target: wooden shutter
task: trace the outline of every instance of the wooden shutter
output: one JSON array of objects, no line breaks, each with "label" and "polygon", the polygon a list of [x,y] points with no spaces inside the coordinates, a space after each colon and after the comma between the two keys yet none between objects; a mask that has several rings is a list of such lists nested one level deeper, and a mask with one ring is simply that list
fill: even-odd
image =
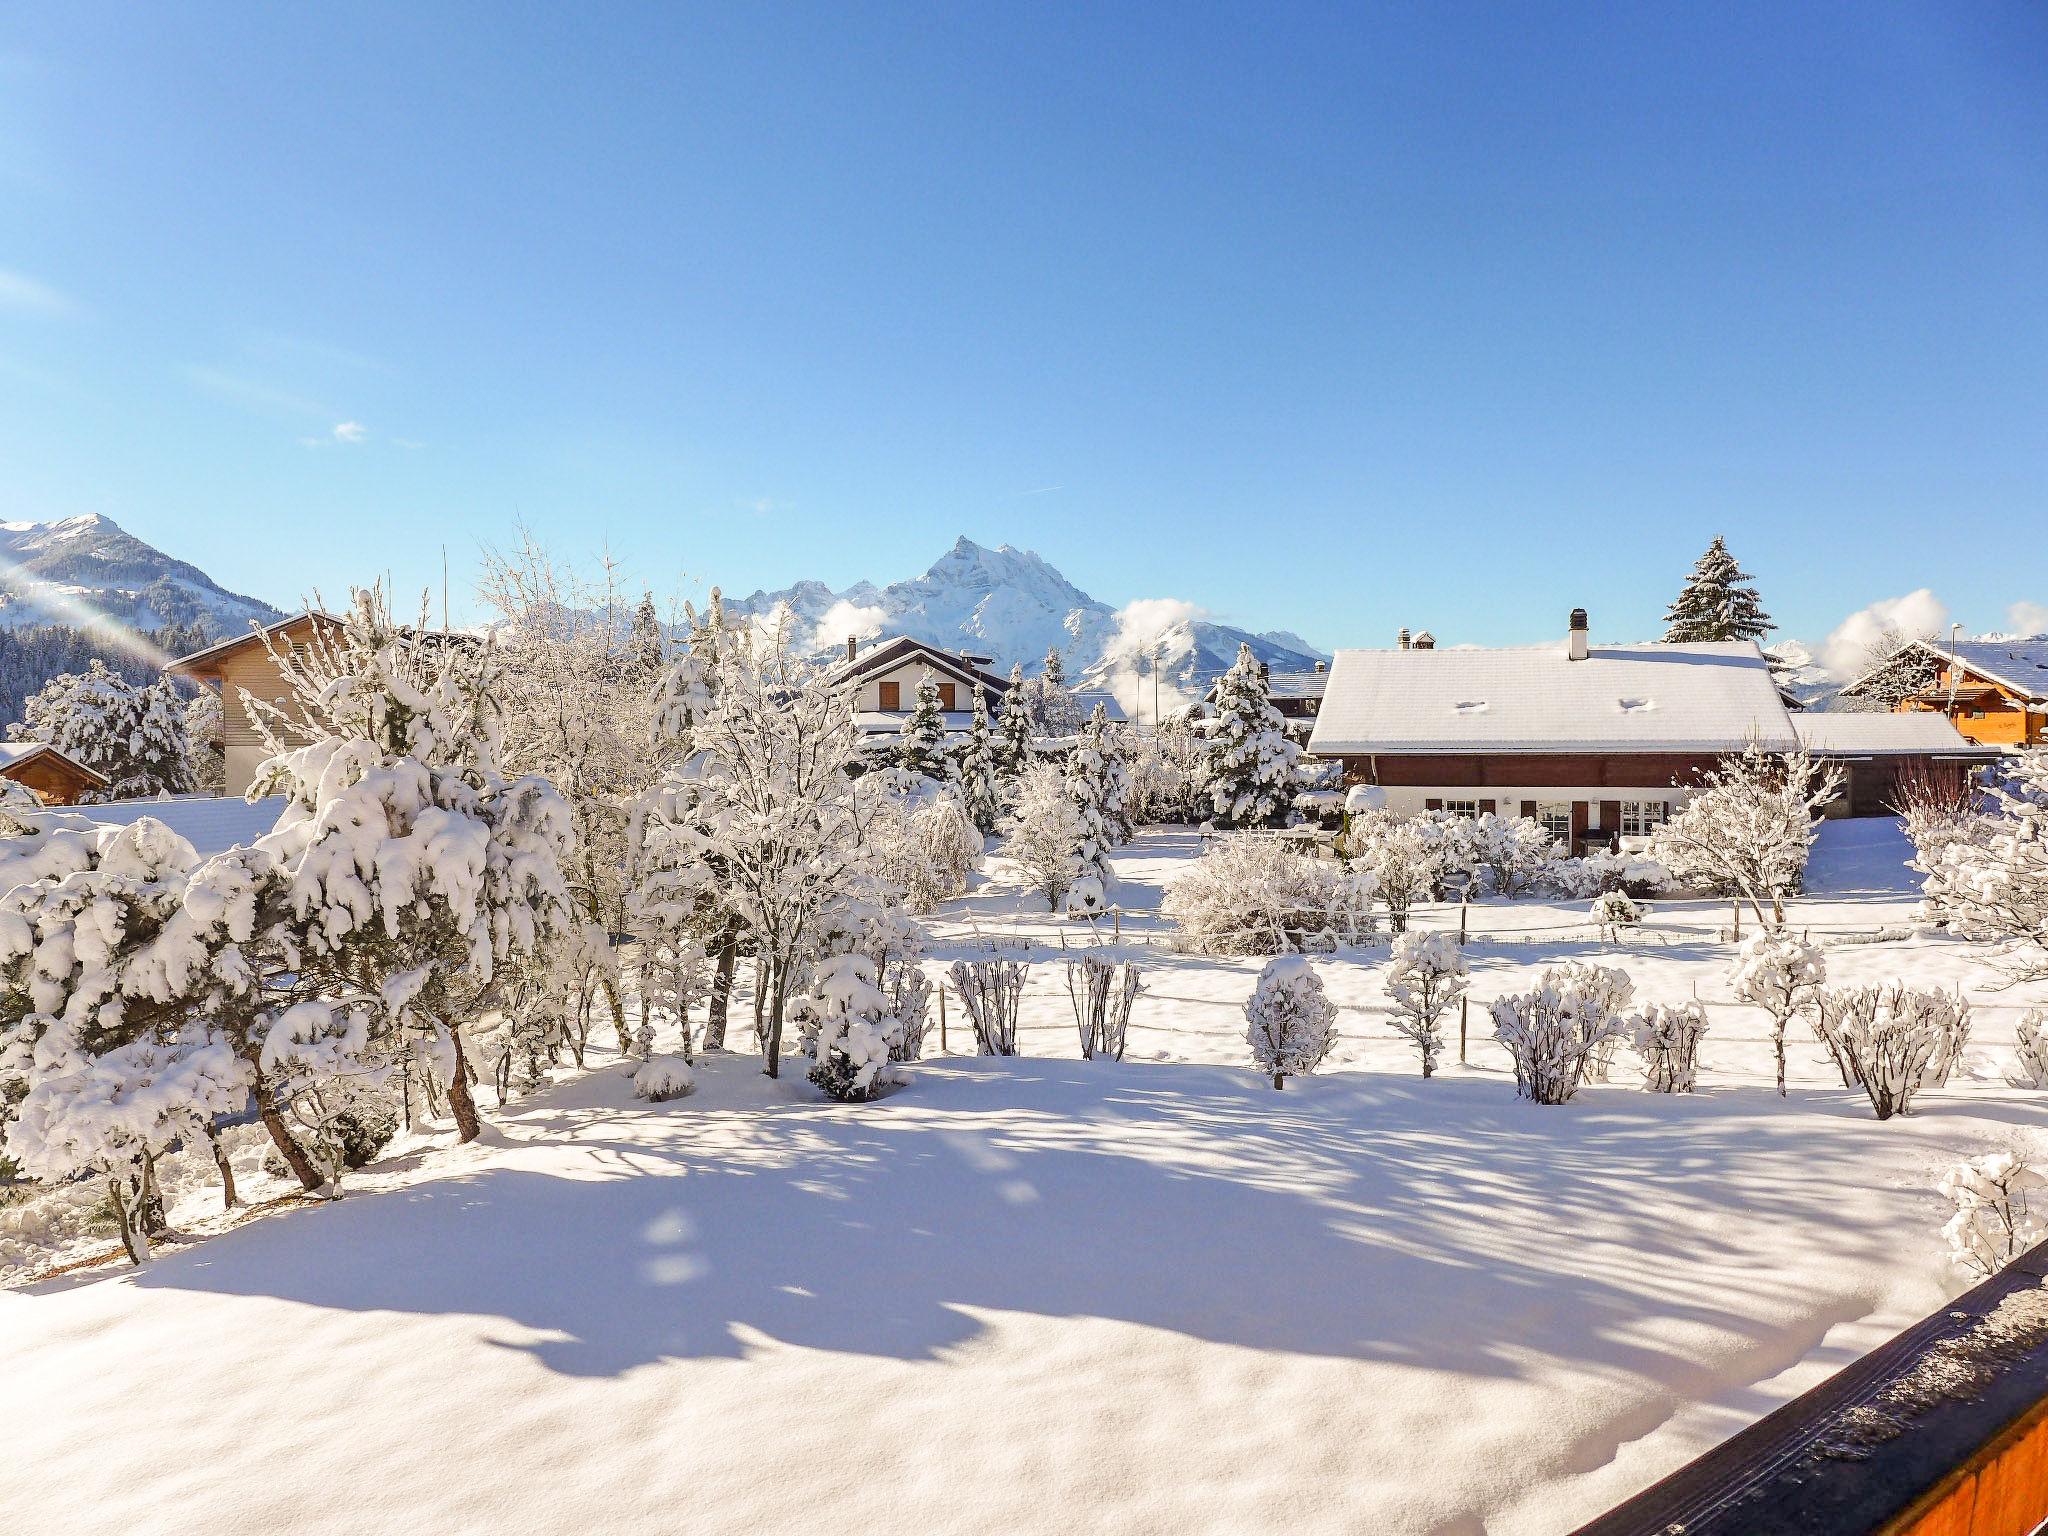
[{"label": "wooden shutter", "polygon": [[943,712],[952,712],[956,710],[956,685],[950,682],[938,683],[939,704]]},{"label": "wooden shutter", "polygon": [[880,706],[882,710],[892,711],[901,709],[901,684],[895,681],[884,681],[879,684]]},{"label": "wooden shutter", "polygon": [[1480,813],[1485,814],[1494,814],[1497,809],[1497,802],[1492,799],[1483,799],[1478,802]]},{"label": "wooden shutter", "polygon": [[1523,800],[1520,804],[1520,815],[1525,818],[1534,819],[1537,814],[1537,802],[1530,800]]},{"label": "wooden shutter", "polygon": [[1425,807],[1427,811],[1442,811],[1444,802],[1441,798],[1428,798],[1425,802]]},{"label": "wooden shutter", "polygon": [[1571,813],[1571,832],[1574,846],[1584,840],[1588,831],[1590,806],[1588,802],[1573,801]]},{"label": "wooden shutter", "polygon": [[1621,802],[1617,800],[1601,800],[1601,828],[1611,838],[1619,834],[1621,826]]}]

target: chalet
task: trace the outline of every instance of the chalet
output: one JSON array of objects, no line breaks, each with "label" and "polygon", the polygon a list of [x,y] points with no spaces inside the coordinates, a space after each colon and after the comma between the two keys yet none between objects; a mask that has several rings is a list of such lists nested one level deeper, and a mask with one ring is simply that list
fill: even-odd
[{"label": "chalet", "polygon": [[951,652],[905,635],[872,642],[865,648],[849,637],[845,658],[832,669],[832,681],[853,690],[856,723],[865,736],[896,735],[915,706],[918,687],[926,674],[931,673],[938,691],[940,708],[949,732],[966,730],[971,722],[975,687],[982,688],[992,718],[998,711],[1009,686],[1007,680],[987,670],[991,657]]},{"label": "chalet", "polygon": [[1771,752],[1790,752],[1802,744],[1761,650],[1750,642],[1593,646],[1584,610],[1573,611],[1566,642],[1526,647],[1437,649],[1434,645],[1337,652],[1308,748],[1315,756],[1342,759],[1346,785],[1378,785],[1389,808],[1410,814],[1436,808],[1473,815],[1491,811],[1537,818],[1577,848],[1652,833],[1719,760],[1754,739]]},{"label": "chalet", "polygon": [[244,699],[244,692],[258,700],[287,707],[288,691],[271,651],[288,651],[304,645],[318,627],[338,625],[339,621],[324,613],[306,612],[176,659],[165,668],[167,675],[189,678],[215,690],[221,697],[223,738],[220,744],[225,766],[225,789],[228,796],[244,795],[254,778],[255,770],[269,755]]},{"label": "chalet", "polygon": [[1844,698],[1878,702],[1900,713],[1937,713],[1946,715],[1960,733],[1976,744],[2001,748],[2022,748],[2040,744],[2048,735],[2048,635],[2005,640],[1959,641],[1946,646],[1924,640],[1912,641],[1841,690]]},{"label": "chalet", "polygon": [[1822,712],[1798,711],[1789,713],[1794,732],[1811,757],[1839,769],[1843,779],[1842,795],[1825,813],[1831,816],[1874,816],[1894,814],[1907,794],[1921,786],[1943,794],[1960,793],[1973,771],[1996,757],[1996,752],[1967,740],[1945,716],[1930,712],[1906,713]]},{"label": "chalet", "polygon": [[0,777],[28,787],[45,805],[64,806],[76,805],[88,796],[108,789],[109,778],[45,742],[0,742]]}]

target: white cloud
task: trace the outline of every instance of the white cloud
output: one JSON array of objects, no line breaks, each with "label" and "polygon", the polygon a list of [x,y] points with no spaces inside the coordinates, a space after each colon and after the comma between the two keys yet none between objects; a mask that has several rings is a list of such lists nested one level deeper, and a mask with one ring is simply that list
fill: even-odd
[{"label": "white cloud", "polygon": [[1948,607],[1926,587],[1902,596],[1880,600],[1851,615],[1827,635],[1820,648],[1820,662],[1829,675],[1838,682],[1849,682],[1869,665],[1872,647],[1893,631],[1908,638],[1946,634],[1950,616]]},{"label": "white cloud", "polygon": [[820,617],[815,630],[812,649],[817,650],[842,648],[848,639],[866,639],[878,634],[888,619],[885,609],[876,605],[860,606],[841,598]]},{"label": "white cloud", "polygon": [[47,317],[59,317],[72,313],[76,307],[71,300],[51,286],[19,272],[0,268],[0,308]]},{"label": "white cloud", "polygon": [[1100,667],[1090,677],[1108,689],[1130,717],[1152,719],[1155,691],[1160,712],[1171,712],[1193,703],[1195,697],[1153,673],[1155,652],[1159,664],[1169,671],[1194,648],[1185,626],[1206,616],[1206,610],[1188,601],[1170,598],[1137,599],[1116,612],[1117,630],[1104,645]]},{"label": "white cloud", "polygon": [[2007,610],[2007,628],[2015,634],[2030,635],[2048,633],[2048,604],[2022,600],[2012,603]]},{"label": "white cloud", "polygon": [[332,429],[332,435],[335,441],[348,445],[359,445],[367,441],[367,429],[359,422],[348,420],[336,424]]}]

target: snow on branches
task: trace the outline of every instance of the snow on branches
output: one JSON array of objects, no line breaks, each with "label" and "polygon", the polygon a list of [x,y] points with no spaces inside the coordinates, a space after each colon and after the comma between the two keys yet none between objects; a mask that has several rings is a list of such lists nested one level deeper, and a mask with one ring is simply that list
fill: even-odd
[{"label": "snow on branches", "polygon": [[2014,1060],[2006,1075],[2006,1080],[2014,1086],[2048,1090],[2048,1010],[2032,1009],[2017,1022]]},{"label": "snow on branches", "polygon": [[1646,1089],[1661,1093],[1692,1092],[1696,1086],[1698,1047],[1710,1024],[1703,1004],[1691,1000],[1677,1005],[1646,1004],[1634,1018],[1633,1044],[1644,1062]]},{"label": "snow on branches", "polygon": [[1840,769],[1819,766],[1803,751],[1780,755],[1768,753],[1753,736],[1739,755],[1727,757],[1705,775],[1703,786],[1655,835],[1649,852],[1682,885],[1746,900],[1763,924],[1782,926],[1785,899],[1798,889],[1814,837],[1818,810],[1838,795],[1842,781]]},{"label": "snow on branches", "polygon": [[1335,1021],[1338,1010],[1327,998],[1321,978],[1305,956],[1284,953],[1266,962],[1253,993],[1243,1008],[1248,1024],[1246,1039],[1256,1063],[1271,1076],[1274,1089],[1282,1089],[1285,1077],[1312,1074],[1336,1043]]},{"label": "snow on branches", "polygon": [[1105,896],[1113,882],[1108,857],[1110,849],[1128,841],[1131,829],[1124,805],[1130,782],[1122,756],[1111,739],[1104,704],[1098,703],[1069,760],[1066,784],[1080,822],[1081,836],[1076,854],[1077,878],[1094,878]]},{"label": "snow on branches", "polygon": [[1438,891],[1455,853],[1456,818],[1404,817],[1383,806],[1352,812],[1337,847],[1352,868],[1366,876],[1376,897],[1386,906],[1393,933],[1405,933],[1411,906]]},{"label": "snow on branches", "polygon": [[1977,1280],[1991,1278],[2048,1235],[2048,1179],[2018,1152],[2005,1151],[1963,1161],[1946,1172],[1936,1186],[1956,1209],[1941,1231],[1954,1267]]},{"label": "snow on branches", "polygon": [[45,742],[112,781],[102,795],[111,800],[181,793],[194,787],[194,768],[186,705],[167,679],[140,686],[126,680],[95,657],[85,673],[65,673],[52,678],[23,704],[23,719],[8,728],[12,740]]},{"label": "snow on branches", "polygon": [[1443,1047],[1441,1021],[1469,988],[1468,967],[1461,949],[1448,933],[1409,931],[1394,938],[1391,959],[1383,984],[1393,1006],[1393,1027],[1419,1048],[1424,1078],[1432,1077]]},{"label": "snow on branches", "polygon": [[1945,1086],[1968,1039],[1971,1024],[1970,1005],[1958,993],[1916,989],[1897,982],[1889,987],[1823,988],[1817,995],[1813,1028],[1842,1075],[1844,1087],[1863,1087],[1879,1120],[1910,1111],[1913,1098],[1925,1085]]},{"label": "snow on branches", "polygon": [[815,971],[809,995],[798,1000],[793,1011],[800,1024],[805,1055],[810,1059],[809,1079],[834,1098],[848,1103],[874,1099],[884,1087],[901,1080],[892,1062],[901,1043],[901,1023],[890,1013],[890,1000],[876,984],[877,973],[873,962],[863,955],[845,954],[822,960]]},{"label": "snow on branches", "polygon": [[1292,819],[1299,746],[1286,736],[1283,716],[1271,702],[1266,670],[1253,654],[1248,643],[1241,643],[1235,663],[1218,679],[1214,719],[1210,723],[1210,794],[1217,821],[1225,826],[1247,828],[1284,826]]},{"label": "snow on branches", "polygon": [[1782,929],[1764,930],[1743,943],[1729,979],[1736,1000],[1762,1008],[1772,1019],[1778,1095],[1786,1096],[1786,1030],[1789,1020],[1814,1008],[1826,976],[1825,960],[1817,947],[1793,938]]},{"label": "snow on branches", "polygon": [[1011,812],[1003,824],[1003,853],[1018,867],[1030,888],[1045,896],[1051,911],[1060,912],[1067,894],[1081,874],[1081,856],[1088,829],[1068,790],[1065,773],[1050,763],[1037,762],[1026,766],[1017,778]]},{"label": "snow on branches", "polygon": [[1586,1079],[1600,1074],[1605,1056],[1631,1031],[1633,1022],[1624,1012],[1634,989],[1624,972],[1573,962],[1546,970],[1533,991],[1501,997],[1491,1005],[1496,1039],[1507,1048],[1515,1064],[1518,1093],[1542,1105],[1568,1103]]},{"label": "snow on branches", "polygon": [[978,681],[974,688],[973,707],[969,729],[959,760],[959,783],[968,814],[976,830],[984,836],[994,832],[1002,812],[1002,792],[995,739],[992,734],[985,691]]},{"label": "snow on branches", "polygon": [[950,767],[945,749],[946,723],[940,704],[939,687],[934,673],[928,668],[923,671],[916,689],[914,706],[901,723],[896,758],[898,765],[914,774],[937,781],[949,778]]},{"label": "snow on branches", "polygon": [[1178,926],[1183,944],[1202,954],[1247,955],[1334,948],[1369,935],[1374,884],[1368,875],[1346,872],[1333,862],[1321,860],[1283,839],[1252,833],[1235,833],[1213,839],[1187,872],[1169,886],[1162,903],[1163,914]]},{"label": "snow on branches", "polygon": [[1926,876],[1923,889],[1929,911],[1962,937],[2007,945],[2009,969],[2019,981],[2048,978],[2048,747],[2034,747],[2009,759],[1987,786],[1991,805],[1986,813],[1965,816],[1939,836],[1919,842],[1915,866]]}]

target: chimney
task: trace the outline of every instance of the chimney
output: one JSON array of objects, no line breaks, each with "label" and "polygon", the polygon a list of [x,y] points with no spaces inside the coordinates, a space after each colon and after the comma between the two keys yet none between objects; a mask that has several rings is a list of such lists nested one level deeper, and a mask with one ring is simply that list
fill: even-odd
[{"label": "chimney", "polygon": [[1314,661],[1313,670],[1316,674],[1323,674],[1327,672],[1327,662],[1320,660]]},{"label": "chimney", "polygon": [[1582,608],[1575,608],[1570,613],[1567,654],[1569,660],[1578,661],[1587,659],[1589,653],[1588,618],[1586,610]]},{"label": "chimney", "polygon": [[857,640],[855,636],[849,634],[846,641],[846,658],[848,662],[854,661],[856,656]]},{"label": "chimney", "polygon": [[1397,633],[1397,647],[1404,651],[1410,649],[1411,641],[1409,630],[1404,626]]},{"label": "chimney", "polygon": [[1436,645],[1435,636],[1430,632],[1425,630],[1416,634],[1412,642],[1412,648],[1416,650],[1433,650]]}]

